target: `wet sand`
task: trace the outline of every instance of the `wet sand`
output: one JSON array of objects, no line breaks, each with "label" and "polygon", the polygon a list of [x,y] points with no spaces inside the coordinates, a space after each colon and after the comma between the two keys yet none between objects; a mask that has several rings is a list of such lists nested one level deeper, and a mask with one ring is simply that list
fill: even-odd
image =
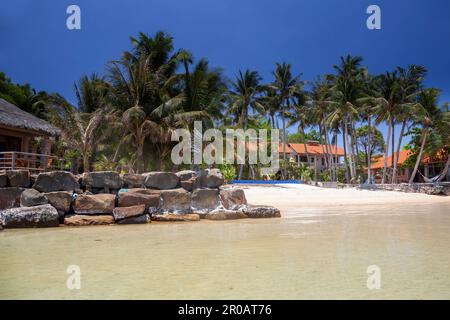
[{"label": "wet sand", "polygon": [[[249,219],[230,221],[209,221],[121,226],[104,226],[19,230],[5,230],[0,233],[0,299],[87,299],[91,298],[102,299],[308,299],[406,299],[450,299],[450,198],[396,192],[322,189],[306,186],[286,186],[285,188],[271,187],[251,187],[245,191],[249,202],[279,206],[282,212],[282,219]],[[366,285],[367,277],[366,269],[370,265],[378,265],[381,271],[381,290],[369,290]],[[69,290],[66,286],[68,265],[75,265],[81,268],[81,290]]]}]

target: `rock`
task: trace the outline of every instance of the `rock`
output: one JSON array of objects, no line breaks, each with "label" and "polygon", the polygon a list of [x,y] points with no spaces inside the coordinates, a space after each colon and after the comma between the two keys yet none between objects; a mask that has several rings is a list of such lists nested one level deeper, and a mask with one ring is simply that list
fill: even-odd
[{"label": "rock", "polygon": [[69,172],[61,171],[55,171],[51,172],[40,173],[37,178],[35,184],[34,182],[33,188],[41,192],[66,191],[72,191],[80,188],[79,184],[75,176]]},{"label": "rock", "polygon": [[197,178],[199,185],[199,187],[206,188],[217,188],[224,184],[224,180],[223,176],[221,173],[219,169],[206,169],[200,171]]},{"label": "rock", "polygon": [[118,207],[114,208],[113,213],[114,218],[116,221],[132,217],[143,215],[144,212],[146,208],[144,204],[139,204],[141,205],[137,205],[128,207]]},{"label": "rock", "polygon": [[280,210],[276,208],[271,206],[257,205],[248,205],[244,211],[245,214],[250,218],[264,218],[281,217]]},{"label": "rock", "polygon": [[160,190],[142,189],[129,189],[128,192],[118,192],[118,203],[119,207],[127,207],[144,204],[147,210],[152,207],[159,208],[160,206]]},{"label": "rock", "polygon": [[153,215],[151,219],[155,221],[173,222],[186,221],[199,221],[201,217],[197,214],[183,214],[167,213],[165,214]]},{"label": "rock", "polygon": [[42,227],[55,227],[59,226],[59,218],[57,210],[49,204],[30,207],[23,207],[7,209],[0,212],[0,224],[7,228],[19,228]]},{"label": "rock", "polygon": [[431,186],[425,189],[425,193],[431,195],[445,195],[445,191],[443,186],[441,185],[434,185],[436,186]]},{"label": "rock", "polygon": [[135,174],[125,173],[127,174],[123,174],[122,177],[124,187],[129,188],[142,188],[144,185],[145,178],[143,175],[139,174]]},{"label": "rock", "polygon": [[14,187],[9,187],[7,188],[0,188],[0,210],[3,209],[7,209],[20,206],[20,198],[22,193],[25,189],[24,188]]},{"label": "rock", "polygon": [[0,188],[2,188],[7,187],[8,181],[8,180],[7,176],[5,172],[0,172]]},{"label": "rock", "polygon": [[176,173],[177,176],[179,177],[180,181],[186,181],[197,177],[197,173],[195,171],[191,170],[184,170]]},{"label": "rock", "polygon": [[220,197],[223,207],[230,210],[237,210],[244,207],[247,203],[246,197],[243,189],[238,189],[235,188],[231,189],[226,189],[220,190]]},{"label": "rock", "polygon": [[211,211],[215,209],[220,205],[219,190],[217,189],[196,189],[192,192],[191,199],[191,206],[192,210],[197,212],[202,211],[206,212]]},{"label": "rock", "polygon": [[24,207],[28,207],[46,204],[48,203],[48,200],[46,196],[38,191],[34,189],[25,189],[22,193],[20,199],[20,206]]},{"label": "rock", "polygon": [[163,190],[169,189],[173,189],[177,187],[179,183],[179,178],[175,173],[167,172],[151,172],[145,174],[145,181],[144,183],[147,188],[153,188]]},{"label": "rock", "polygon": [[191,200],[190,193],[186,191],[186,190],[182,188],[177,188],[179,189],[165,190],[161,191],[161,199],[162,197],[161,209],[163,212],[176,213],[191,213]]},{"label": "rock", "polygon": [[182,181],[180,183],[181,187],[187,190],[187,191],[191,191],[198,187],[198,185],[197,178],[195,177],[192,178],[188,180]]},{"label": "rock", "polygon": [[219,209],[207,213],[204,218],[206,219],[213,220],[225,220],[240,219],[247,218],[247,215],[241,211],[235,210],[231,210]]},{"label": "rock", "polygon": [[119,224],[144,224],[149,223],[151,219],[149,214],[145,214],[145,215],[138,216],[126,218],[117,222]]},{"label": "rock", "polygon": [[74,215],[70,216],[66,216],[64,220],[64,224],[70,226],[77,226],[98,225],[107,225],[114,224],[114,219],[112,216],[108,215],[86,216],[87,215]]},{"label": "rock", "polygon": [[79,195],[74,202],[73,207],[75,213],[78,214],[92,215],[97,214],[112,214],[115,206],[115,195],[107,194],[99,194],[95,195]]},{"label": "rock", "polygon": [[120,176],[117,172],[113,171],[100,171],[96,172],[85,172],[82,177],[82,185],[89,189],[93,188],[98,189],[103,189],[108,192],[111,189],[120,189],[122,186],[122,180]]},{"label": "rock", "polygon": [[55,192],[44,193],[44,194],[47,198],[49,203],[59,211],[66,213],[70,212],[70,207],[72,200],[72,192],[68,191],[53,191]]},{"label": "rock", "polygon": [[29,171],[27,170],[7,170],[6,173],[10,187],[22,187],[26,188],[30,186]]}]

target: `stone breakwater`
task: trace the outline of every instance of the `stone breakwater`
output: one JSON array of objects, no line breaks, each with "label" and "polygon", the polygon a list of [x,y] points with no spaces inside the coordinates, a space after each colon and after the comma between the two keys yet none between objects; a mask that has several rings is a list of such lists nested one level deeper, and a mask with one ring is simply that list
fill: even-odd
[{"label": "stone breakwater", "polygon": [[0,173],[0,228],[56,227],[61,224],[72,226],[123,224],[144,224],[154,221],[197,221],[201,219],[220,220],[251,218],[261,218],[280,217],[280,211],[275,207],[248,204],[243,190],[225,186],[223,177],[218,169],[207,169],[196,172],[188,170],[177,172],[152,172],[141,174],[119,174],[113,171],[91,172],[76,176],[66,171],[53,171],[31,176],[27,170],[11,170]]},{"label": "stone breakwater", "polygon": [[376,190],[393,191],[411,193],[421,193],[431,195],[450,196],[450,182],[442,182],[440,183],[416,183],[410,184],[406,183],[396,184],[387,184],[365,185],[361,185],[356,188],[366,190]]}]

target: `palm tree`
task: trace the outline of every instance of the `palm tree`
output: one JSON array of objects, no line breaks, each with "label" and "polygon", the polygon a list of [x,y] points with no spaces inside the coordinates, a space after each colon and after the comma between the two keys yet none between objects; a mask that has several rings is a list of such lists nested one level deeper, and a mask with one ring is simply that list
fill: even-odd
[{"label": "palm tree", "polygon": [[[230,90],[231,103],[228,112],[235,115],[237,124],[243,127],[244,131],[247,130],[249,118],[250,109],[256,110],[262,113],[264,112],[264,108],[258,100],[258,95],[262,92],[262,88],[260,84],[261,78],[257,72],[246,69],[244,73],[240,70],[235,82],[232,83],[232,90]],[[243,171],[243,164],[241,164],[239,170],[238,179],[241,179]]]},{"label": "palm tree", "polygon": [[437,105],[438,100],[440,92],[438,89],[430,88],[432,89],[425,89],[420,92],[418,98],[419,102],[422,107],[421,110],[422,112],[416,115],[416,123],[422,126],[420,137],[420,147],[419,151],[414,168],[409,180],[409,183],[413,183],[415,177],[417,173],[420,163],[422,160],[423,155],[428,136],[433,125],[440,115],[440,111]]},{"label": "palm tree", "polygon": [[107,103],[107,97],[109,90],[109,84],[101,77],[94,73],[89,77],[84,75],[74,86],[78,104],[80,111],[86,113],[91,113],[97,110],[105,107]]},{"label": "palm tree", "polygon": [[280,109],[280,114],[283,126],[283,161],[286,162],[286,144],[287,140],[286,129],[286,116],[290,109],[293,103],[293,99],[301,95],[302,91],[303,82],[300,80],[300,76],[293,76],[291,70],[291,65],[284,62],[276,64],[276,69],[273,73],[275,80],[270,86],[277,91],[279,97]]},{"label": "palm tree", "polygon": [[50,114],[50,121],[60,129],[62,138],[68,145],[69,149],[78,151],[81,155],[82,159],[84,172],[89,172],[91,168],[91,160],[94,155],[98,145],[104,141],[110,135],[110,131],[114,128],[110,126],[106,127],[103,125],[108,119],[108,115],[104,109],[98,109],[92,113],[83,113],[69,103],[62,97],[58,95],[53,95],[51,99],[52,103],[51,108],[49,108]]}]

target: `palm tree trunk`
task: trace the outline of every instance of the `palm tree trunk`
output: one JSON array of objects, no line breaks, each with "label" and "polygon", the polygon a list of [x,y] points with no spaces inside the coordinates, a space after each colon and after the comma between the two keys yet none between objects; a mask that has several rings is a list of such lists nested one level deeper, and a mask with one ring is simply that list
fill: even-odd
[{"label": "palm tree trunk", "polygon": [[142,144],[139,140],[137,143],[137,149],[136,168],[136,173],[139,174],[143,173],[143,142]]},{"label": "palm tree trunk", "polygon": [[85,153],[83,156],[83,168],[84,172],[90,172],[90,163],[89,158],[90,158],[88,153]]},{"label": "palm tree trunk", "polygon": [[392,120],[392,124],[391,141],[391,169],[393,169],[394,164],[395,142],[395,124],[394,120]]},{"label": "palm tree trunk", "polygon": [[283,176],[285,177],[287,172],[287,168],[286,151],[286,130],[285,113],[283,108],[282,118],[283,130],[283,154],[284,170]]},{"label": "palm tree trunk", "polygon": [[[246,114],[244,114],[243,124],[244,128],[244,143],[246,147],[245,131],[247,130],[248,120],[248,115]],[[238,180],[240,180],[242,176],[244,167],[244,164],[240,164],[239,172],[238,176]],[[245,151],[246,153],[247,149],[245,146]],[[245,154],[244,156],[244,163],[245,161]]]},{"label": "palm tree trunk", "polygon": [[385,150],[384,157],[384,163],[382,179],[381,184],[384,184],[386,180],[387,163],[387,159],[388,155],[391,135],[391,126],[392,122],[390,120],[388,123],[388,130],[387,134]]},{"label": "palm tree trunk", "polygon": [[409,183],[413,183],[415,176],[417,173],[422,157],[425,144],[427,139],[428,131],[428,130],[424,128],[422,131],[422,141],[420,149],[419,154],[417,157],[414,169],[409,180]]},{"label": "palm tree trunk", "polygon": [[402,140],[406,126],[406,120],[404,120],[402,124],[398,143],[396,152],[395,159],[393,167],[392,179],[391,183],[393,184],[396,183],[396,178],[398,163],[400,151]]},{"label": "palm tree trunk", "polygon": [[442,173],[441,172],[441,176],[438,178],[437,182],[441,182],[447,175],[448,171],[450,167],[450,156],[449,156],[446,163]]},{"label": "palm tree trunk", "polygon": [[345,137],[346,133],[346,129],[345,120],[343,124],[344,127],[342,132],[343,138],[344,157],[345,175],[346,183],[349,183],[349,170],[348,166],[347,147],[347,142]]},{"label": "palm tree trunk", "polygon": [[367,146],[367,150],[366,152],[367,156],[368,172],[367,177],[368,175],[368,184],[371,184],[371,117],[372,116],[368,115],[368,129]]}]

